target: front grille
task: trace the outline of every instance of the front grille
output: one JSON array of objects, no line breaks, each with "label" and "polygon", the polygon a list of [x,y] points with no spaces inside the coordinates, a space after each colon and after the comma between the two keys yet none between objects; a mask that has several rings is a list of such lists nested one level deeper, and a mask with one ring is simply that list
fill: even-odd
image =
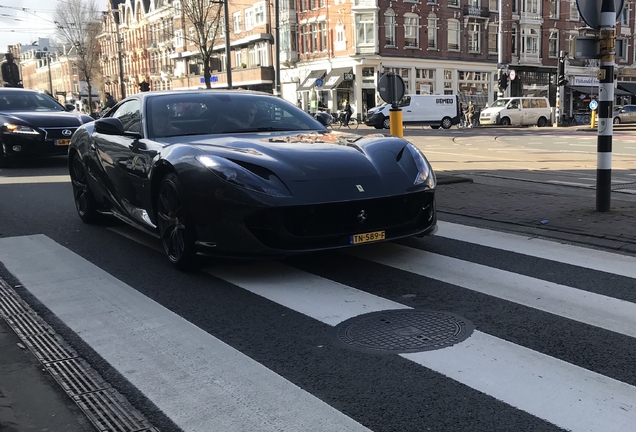
[{"label": "front grille", "polygon": [[66,127],[62,128],[40,128],[40,130],[44,131],[47,140],[64,139],[70,139],[73,135],[63,135],[63,130],[69,130],[73,133],[76,131],[77,127]]},{"label": "front grille", "polygon": [[323,204],[264,209],[250,216],[245,222],[247,227],[258,240],[267,246],[286,249],[313,247],[324,247],[339,241],[344,235],[379,230],[389,230],[407,226],[409,230],[416,228],[423,210],[433,203],[433,190],[414,193],[391,197]]}]

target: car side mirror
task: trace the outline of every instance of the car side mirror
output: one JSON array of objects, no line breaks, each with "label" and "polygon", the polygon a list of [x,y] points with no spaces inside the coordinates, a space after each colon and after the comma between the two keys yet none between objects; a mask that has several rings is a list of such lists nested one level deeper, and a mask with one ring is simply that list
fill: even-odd
[{"label": "car side mirror", "polygon": [[620,109],[620,113],[626,113],[626,110],[622,109],[621,111]]},{"label": "car side mirror", "polygon": [[74,111],[76,108],[76,106],[72,104],[65,104],[64,107],[65,107],[67,111]]},{"label": "car side mirror", "polygon": [[96,132],[109,135],[125,135],[124,127],[120,119],[112,117],[108,117],[106,118],[102,118],[95,121],[94,126]]}]

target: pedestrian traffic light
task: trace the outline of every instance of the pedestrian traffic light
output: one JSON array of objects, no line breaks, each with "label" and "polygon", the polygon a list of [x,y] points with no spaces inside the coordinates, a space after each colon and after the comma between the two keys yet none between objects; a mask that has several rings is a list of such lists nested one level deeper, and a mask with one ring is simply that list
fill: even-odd
[{"label": "pedestrian traffic light", "polygon": [[499,76],[498,83],[499,89],[504,90],[507,88],[508,84],[508,74],[502,71]]}]

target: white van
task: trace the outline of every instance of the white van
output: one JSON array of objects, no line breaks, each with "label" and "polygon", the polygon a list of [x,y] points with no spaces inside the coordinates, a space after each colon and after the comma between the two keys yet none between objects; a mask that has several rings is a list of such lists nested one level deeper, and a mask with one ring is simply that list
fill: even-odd
[{"label": "white van", "polygon": [[[402,113],[403,124],[408,125],[415,125],[430,126],[435,129],[440,127],[447,129],[460,122],[458,95],[411,95],[405,95],[399,103]],[[387,104],[367,113],[365,124],[377,128],[381,128],[390,129],[389,113],[391,108],[391,104]]]},{"label": "white van", "polygon": [[552,111],[548,99],[544,97],[510,97],[508,98],[499,98],[488,108],[482,109],[479,119],[481,125],[536,125],[540,127],[546,126],[551,120]]}]

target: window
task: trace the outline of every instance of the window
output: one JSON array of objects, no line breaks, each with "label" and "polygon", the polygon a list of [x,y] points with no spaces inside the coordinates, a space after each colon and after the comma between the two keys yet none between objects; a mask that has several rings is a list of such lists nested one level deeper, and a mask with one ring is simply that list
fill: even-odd
[{"label": "window", "polygon": [[254,10],[254,26],[258,26],[263,25],[267,23],[265,11],[265,2],[261,2],[254,4],[253,8]]},{"label": "window", "polygon": [[174,18],[178,18],[182,16],[182,5],[180,0],[176,0],[174,3]]},{"label": "window", "polygon": [[459,7],[460,3],[460,0],[448,0],[448,5],[452,7]]},{"label": "window", "polygon": [[436,14],[432,13],[428,15],[428,49],[437,49],[437,18]]},{"label": "window", "polygon": [[525,34],[522,37],[526,40],[523,44],[524,52],[527,54],[538,55],[539,51],[539,43],[538,32],[534,29],[530,29],[528,30],[524,30]]},{"label": "window", "polygon": [[233,14],[233,25],[234,33],[241,33],[241,14],[240,12],[236,12],[234,13]]},{"label": "window", "polygon": [[488,53],[498,53],[498,23],[489,24],[488,39]]},{"label": "window", "polygon": [[621,14],[620,18],[620,22],[621,26],[624,26],[629,27],[629,16],[630,14],[629,5],[625,5]]},{"label": "window", "polygon": [[538,0],[523,0],[522,7],[524,8],[523,11],[524,12],[535,14],[540,14],[540,1]]},{"label": "window", "polygon": [[318,28],[320,39],[320,50],[325,51],[327,50],[327,29],[326,22],[322,21],[318,23]]},{"label": "window", "polygon": [[416,48],[419,47],[419,16],[413,13],[406,13],[404,16],[404,35],[405,47],[412,47]]},{"label": "window", "polygon": [[396,39],[395,35],[396,29],[396,15],[393,9],[389,8],[385,12],[384,17],[385,15],[385,46],[394,47],[396,44]]},{"label": "window", "polygon": [[479,23],[468,23],[468,51],[472,53],[480,53],[480,33],[481,27]]},{"label": "window", "polygon": [[448,19],[448,50],[459,51],[460,49],[460,21],[453,19]]},{"label": "window", "polygon": [[552,19],[559,19],[560,5],[560,0],[552,0],[548,3],[550,3],[549,18]]},{"label": "window", "polygon": [[346,42],[345,29],[344,24],[341,19],[338,19],[335,30],[335,39],[334,50],[346,50]]},{"label": "window", "polygon": [[318,39],[317,24],[313,22],[310,26],[311,38],[311,51],[318,51]]},{"label": "window", "polygon": [[489,0],[489,9],[492,11],[498,11],[498,0]]},{"label": "window", "polygon": [[189,28],[188,43],[191,45],[195,44],[196,41],[195,36],[195,31],[194,27],[191,27]]},{"label": "window", "polygon": [[570,20],[573,21],[578,21],[581,19],[580,18],[576,1],[570,0]]},{"label": "window", "polygon": [[269,66],[269,57],[268,52],[269,52],[268,48],[269,44],[266,42],[259,42],[255,44],[256,57],[257,65],[264,67]]},{"label": "window", "polygon": [[513,27],[511,33],[511,53],[513,54],[517,54],[517,32],[516,28]]},{"label": "window", "polygon": [[77,76],[78,74],[78,68],[77,64],[72,64],[71,70],[71,74],[74,76]]},{"label": "window", "polygon": [[554,30],[550,30],[549,39],[549,57],[554,58],[558,57],[559,45],[558,30],[556,29],[552,29]]},{"label": "window", "polygon": [[135,99],[128,101],[121,105],[111,117],[117,118],[121,121],[124,127],[124,130],[134,132],[140,133],[141,131],[140,102]]},{"label": "window", "polygon": [[248,31],[253,29],[254,25],[254,12],[253,8],[247,8],[249,9],[245,9],[244,13],[245,19],[245,31]]},{"label": "window", "polygon": [[512,7],[511,7],[513,15],[514,14],[518,14],[519,10],[518,3],[519,0],[513,0],[511,1],[512,5]]},{"label": "window", "polygon": [[467,5],[470,7],[478,7],[480,6],[479,3],[481,1],[477,0],[467,0]]},{"label": "window", "polygon": [[174,43],[176,47],[184,47],[183,32],[182,30],[178,30],[174,32]]},{"label": "window", "polygon": [[374,14],[356,14],[357,40],[357,45],[374,45],[374,36],[375,32],[374,25]]}]

